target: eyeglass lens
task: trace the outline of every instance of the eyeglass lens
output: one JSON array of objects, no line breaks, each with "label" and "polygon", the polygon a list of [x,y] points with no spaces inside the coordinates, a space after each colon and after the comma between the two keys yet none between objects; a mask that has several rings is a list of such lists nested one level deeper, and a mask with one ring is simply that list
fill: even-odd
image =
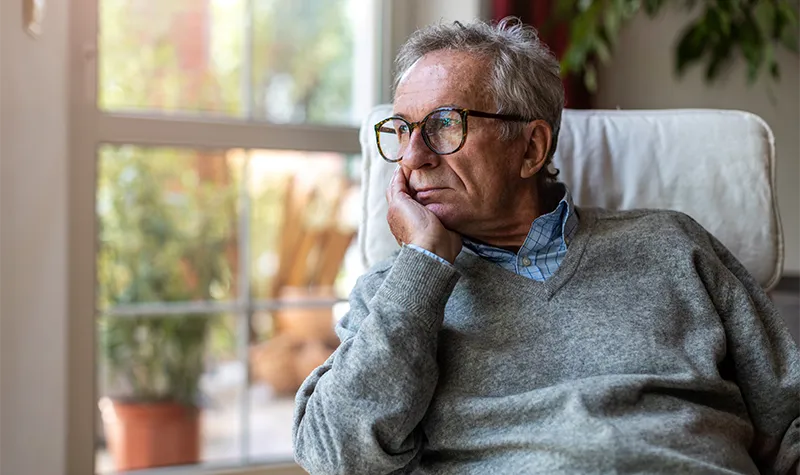
[{"label": "eyeglass lens", "polygon": [[[460,147],[464,136],[462,118],[459,111],[452,110],[434,111],[425,120],[421,131],[425,136],[426,142],[431,150],[438,154],[445,154],[452,153]],[[410,142],[411,132],[409,125],[406,121],[399,119],[391,119],[382,125],[379,130],[379,142],[382,154],[387,159],[394,161],[402,158]]]}]

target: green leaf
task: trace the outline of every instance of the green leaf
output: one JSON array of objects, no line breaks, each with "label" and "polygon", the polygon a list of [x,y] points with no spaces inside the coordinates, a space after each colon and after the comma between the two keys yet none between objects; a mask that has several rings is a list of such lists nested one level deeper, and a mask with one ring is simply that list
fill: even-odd
[{"label": "green leaf", "polygon": [[776,9],[778,14],[785,19],[787,24],[796,28],[797,27],[800,14],[800,2],[791,2],[784,0],[776,0],[777,2]]},{"label": "green leaf", "polygon": [[730,17],[728,13],[720,9],[709,8],[706,13],[705,20],[705,25],[708,30],[709,36],[717,36],[725,38],[729,36],[731,31]]},{"label": "green leaf", "polygon": [[748,83],[753,84],[756,80],[759,72],[764,62],[766,55],[764,41],[758,26],[752,17],[746,16],[739,29],[739,46],[747,62],[747,73]]},{"label": "green leaf", "polygon": [[586,12],[588,10],[593,6],[594,0],[578,0],[577,4],[578,10],[582,12]]},{"label": "green leaf", "polygon": [[611,44],[615,44],[617,39],[621,24],[621,19],[616,10],[610,7],[605,10],[604,16],[604,23],[605,31]]},{"label": "green leaf", "polygon": [[732,58],[730,54],[731,44],[727,42],[718,43],[712,48],[706,69],[705,78],[707,82],[712,82],[719,76],[726,65],[730,64]]},{"label": "green leaf", "polygon": [[644,9],[648,16],[653,17],[657,14],[664,3],[664,0],[644,0]]},{"label": "green leaf", "polygon": [[582,12],[573,18],[570,27],[570,42],[573,44],[579,44],[584,42],[588,36],[594,33],[596,27],[591,12]]},{"label": "green leaf", "polygon": [[765,38],[756,21],[751,15],[746,15],[739,25],[739,39],[742,45],[755,46],[759,46],[763,43]]},{"label": "green leaf", "polygon": [[599,37],[597,37],[594,44],[596,53],[599,60],[604,64],[608,63],[611,58],[611,53],[609,47],[603,39]]},{"label": "green leaf", "polygon": [[769,71],[772,78],[777,81],[780,80],[780,68],[778,62],[774,60],[769,64]]},{"label": "green leaf", "polygon": [[747,69],[747,79],[748,85],[752,85],[756,82],[760,68],[759,63],[749,63]]},{"label": "green leaf", "polygon": [[764,52],[764,48],[759,45],[746,43],[742,43],[741,48],[747,62],[747,77],[750,84],[754,83],[763,64],[765,56]]},{"label": "green leaf", "polygon": [[688,27],[681,36],[676,51],[676,65],[678,74],[682,75],[688,65],[697,61],[705,53],[707,45],[707,32],[702,22],[697,22]]},{"label": "green leaf", "polygon": [[620,13],[623,18],[629,18],[636,14],[640,9],[642,5],[642,0],[626,0],[621,3]]},{"label": "green leaf", "polygon": [[779,11],[772,2],[761,1],[757,3],[753,9],[753,15],[755,22],[763,37],[766,38],[772,37],[776,30],[782,29],[783,18]]},{"label": "green leaf", "polygon": [[577,0],[556,0],[554,7],[554,14],[553,16],[556,23],[566,19],[572,19],[577,11]]},{"label": "green leaf", "polygon": [[581,71],[582,67],[585,62],[585,56],[576,44],[571,44],[565,52],[560,62],[562,74],[564,76],[568,75],[568,74]]},{"label": "green leaf", "polygon": [[595,68],[591,65],[587,65],[584,74],[584,83],[587,89],[591,93],[596,92],[597,88],[597,73]]},{"label": "green leaf", "polygon": [[797,7],[793,8],[787,1],[779,1],[778,6],[775,12],[773,38],[778,40],[785,47],[795,54],[800,54],[800,28],[798,28],[798,14],[796,10]]},{"label": "green leaf", "polygon": [[[731,13],[737,11],[741,3],[741,0],[716,0],[716,8],[710,5],[709,5],[708,9],[718,9],[727,12]],[[711,1],[707,3],[712,3]]]}]

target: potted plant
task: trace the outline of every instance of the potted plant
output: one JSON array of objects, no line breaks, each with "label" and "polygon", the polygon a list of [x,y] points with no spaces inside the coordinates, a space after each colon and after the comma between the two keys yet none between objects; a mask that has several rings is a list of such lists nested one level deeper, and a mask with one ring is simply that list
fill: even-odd
[{"label": "potted plant", "polygon": [[556,10],[548,29],[562,22],[569,26],[568,44],[561,62],[563,74],[576,73],[582,76],[588,90],[594,92],[597,87],[597,64],[610,61],[621,27],[641,12],[654,19],[666,8],[678,8],[695,14],[683,30],[674,49],[676,73],[681,76],[691,65],[705,63],[704,77],[710,83],[716,81],[738,55],[745,59],[748,83],[754,83],[762,71],[766,71],[773,80],[780,80],[780,69],[776,54],[777,49],[785,49],[797,55],[800,48],[798,41],[798,4],[796,0],[738,0],[728,1],[706,0],[622,0],[616,1],[594,0],[555,0]]},{"label": "potted plant", "polygon": [[[100,307],[110,309],[146,303],[160,305],[171,302],[187,302],[230,297],[232,268],[230,254],[235,251],[235,224],[236,186],[231,186],[227,163],[219,158],[179,150],[108,146],[101,150],[98,196],[100,239],[98,254],[98,290]],[[209,315],[144,315],[116,314],[111,310],[99,320],[100,366],[107,396],[100,401],[107,443],[117,470],[127,470],[167,465],[197,463],[200,453],[199,392],[209,334],[219,319]]]}]

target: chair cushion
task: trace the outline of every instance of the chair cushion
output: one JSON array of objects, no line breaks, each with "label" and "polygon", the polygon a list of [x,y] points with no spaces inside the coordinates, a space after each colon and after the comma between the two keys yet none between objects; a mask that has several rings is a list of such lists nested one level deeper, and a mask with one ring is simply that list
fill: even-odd
[{"label": "chair cushion", "polygon": [[[777,283],[782,270],[783,244],[774,186],[774,137],[768,125],[756,115],[741,111],[683,109],[679,110],[637,111],[595,110],[587,111],[565,110],[554,163],[560,171],[559,178],[569,187],[578,206],[594,206],[612,209],[657,208],[681,211],[691,216],[719,239],[739,259],[762,286],[768,289]],[[359,245],[363,263],[368,267],[391,254],[398,247],[386,223],[387,205],[383,194],[396,165],[385,162],[379,155],[374,137],[373,124],[392,114],[392,105],[380,105],[373,109],[362,126],[360,138],[363,152],[362,191],[363,214],[359,232]]]}]

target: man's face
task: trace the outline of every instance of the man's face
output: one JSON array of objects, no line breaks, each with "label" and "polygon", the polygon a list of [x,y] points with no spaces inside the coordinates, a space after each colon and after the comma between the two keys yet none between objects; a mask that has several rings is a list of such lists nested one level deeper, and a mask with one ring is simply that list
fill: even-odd
[{"label": "man's face", "polygon": [[[411,196],[435,214],[447,228],[466,235],[478,235],[488,227],[492,227],[513,212],[513,202],[523,184],[519,173],[525,150],[525,138],[503,141],[499,139],[501,121],[493,119],[470,117],[467,141],[460,151],[447,155],[437,155],[426,146],[419,131],[415,130],[400,164],[407,179]],[[395,94],[394,113],[410,121],[420,121],[433,109],[448,106],[471,109],[487,112],[496,112],[496,106],[488,90],[488,72],[487,61],[481,57],[459,52],[437,51],[424,56],[409,69],[399,83]]]}]

